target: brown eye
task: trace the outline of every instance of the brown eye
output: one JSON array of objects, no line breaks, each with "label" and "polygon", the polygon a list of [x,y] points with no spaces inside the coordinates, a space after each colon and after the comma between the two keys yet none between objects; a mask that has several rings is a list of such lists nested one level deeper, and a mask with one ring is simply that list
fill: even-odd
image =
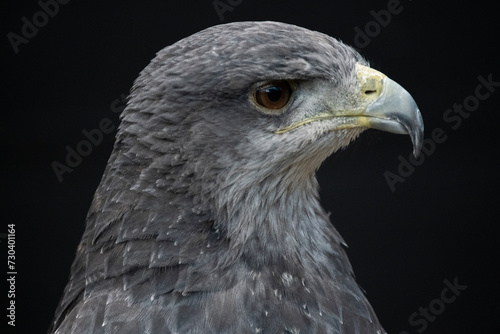
[{"label": "brown eye", "polygon": [[274,110],[283,108],[288,102],[292,93],[292,89],[288,81],[282,80],[278,81],[273,81],[266,84],[257,88],[255,92],[255,101],[261,106],[265,108]]}]

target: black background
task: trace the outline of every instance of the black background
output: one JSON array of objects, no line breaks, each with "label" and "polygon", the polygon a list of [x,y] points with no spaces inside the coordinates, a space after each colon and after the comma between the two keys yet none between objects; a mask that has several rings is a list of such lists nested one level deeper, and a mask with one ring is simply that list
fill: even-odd
[{"label": "black background", "polygon": [[[405,87],[417,101],[425,122],[428,146],[422,163],[392,192],[383,172],[398,173],[399,155],[407,159],[411,149],[410,138],[370,130],[346,150],[328,159],[318,172],[323,205],[332,213],[332,220],[349,245],[348,252],[358,279],[388,333],[421,333],[426,324],[425,333],[487,333],[497,329],[498,251],[498,161],[497,154],[500,86],[479,104],[461,124],[446,122],[442,115],[456,104],[474,101],[479,76],[500,82],[498,63],[498,26],[493,21],[496,3],[431,2],[403,0],[388,24],[375,24],[373,12],[387,9],[389,1],[278,1],[220,0],[234,5],[220,18],[211,1],[74,1],[59,6],[58,13],[38,28],[38,32],[15,52],[8,38],[10,32],[22,35],[23,16],[31,22],[41,7],[36,1],[11,1],[2,1],[2,113],[0,124],[2,155],[1,201],[3,226],[0,232],[7,233],[7,224],[16,224],[16,327],[8,330],[17,333],[42,333],[46,331],[67,280],[77,244],[83,232],[85,216],[111,151],[115,132],[107,135],[60,183],[51,166],[54,161],[64,163],[67,145],[74,148],[85,138],[81,131],[97,128],[101,119],[108,118],[117,126],[118,114],[113,112],[111,103],[128,92],[135,78],[160,49],[204,28],[220,23],[248,20],[273,20],[291,23],[326,33],[356,47],[377,68]],[[441,293],[446,286],[444,280],[468,286],[452,303],[440,304]],[[368,24],[371,36],[369,43],[356,43],[355,26],[364,31]],[[433,129],[442,128],[447,139],[442,143],[429,144]],[[430,304],[438,314],[426,322],[417,312]],[[1,238],[3,258],[7,258],[5,233]],[[408,321],[415,311],[417,324]],[[2,287],[1,295],[6,301],[7,289]],[[8,321],[2,314],[2,326]]]}]

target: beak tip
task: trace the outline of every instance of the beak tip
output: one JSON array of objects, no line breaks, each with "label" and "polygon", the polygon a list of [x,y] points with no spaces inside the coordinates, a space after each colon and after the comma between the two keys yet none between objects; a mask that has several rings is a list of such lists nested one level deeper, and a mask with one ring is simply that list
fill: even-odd
[{"label": "beak tip", "polygon": [[416,142],[415,142],[413,146],[413,155],[416,159],[417,158],[419,157],[421,153],[422,141],[420,140]]},{"label": "beak tip", "polygon": [[424,124],[422,116],[419,109],[417,107],[416,113],[418,119],[415,123],[415,127],[414,127],[413,131],[410,132],[410,136],[413,144],[413,154],[416,159],[420,156],[421,150],[423,144],[424,128]]},{"label": "beak tip", "polygon": [[413,155],[415,159],[418,159],[420,155],[420,148],[414,147],[413,151]]}]

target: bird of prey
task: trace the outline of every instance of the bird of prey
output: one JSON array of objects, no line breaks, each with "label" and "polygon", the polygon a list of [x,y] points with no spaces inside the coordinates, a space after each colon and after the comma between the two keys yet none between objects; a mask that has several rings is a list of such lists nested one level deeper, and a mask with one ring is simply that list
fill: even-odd
[{"label": "bird of prey", "polygon": [[423,122],[416,104],[409,93],[385,75],[373,69],[354,49],[327,35],[289,24],[270,22],[238,22],[210,27],[161,50],[135,81],[121,120],[114,148],[88,214],[85,231],[77,250],[70,277],[49,332],[58,334],[135,333],[165,334],[170,333],[321,333],[352,334],[385,333],[363,292],[355,281],[342,238],[329,221],[329,216],[320,205],[315,171],[328,156],[344,147],[369,128],[410,135],[416,154],[422,144]]}]

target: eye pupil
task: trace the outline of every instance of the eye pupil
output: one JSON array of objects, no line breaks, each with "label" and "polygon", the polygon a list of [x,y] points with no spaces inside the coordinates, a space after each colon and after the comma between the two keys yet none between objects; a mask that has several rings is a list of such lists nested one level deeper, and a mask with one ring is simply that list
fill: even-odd
[{"label": "eye pupil", "polygon": [[280,97],[281,97],[282,91],[280,87],[274,86],[267,89],[266,90],[267,96],[269,99],[269,100],[274,102],[279,101]]},{"label": "eye pupil", "polygon": [[254,93],[255,102],[261,106],[267,109],[277,110],[283,108],[287,104],[290,99],[292,93],[292,89],[289,82],[285,80],[276,80],[278,81],[273,81],[266,84],[257,88]]}]

